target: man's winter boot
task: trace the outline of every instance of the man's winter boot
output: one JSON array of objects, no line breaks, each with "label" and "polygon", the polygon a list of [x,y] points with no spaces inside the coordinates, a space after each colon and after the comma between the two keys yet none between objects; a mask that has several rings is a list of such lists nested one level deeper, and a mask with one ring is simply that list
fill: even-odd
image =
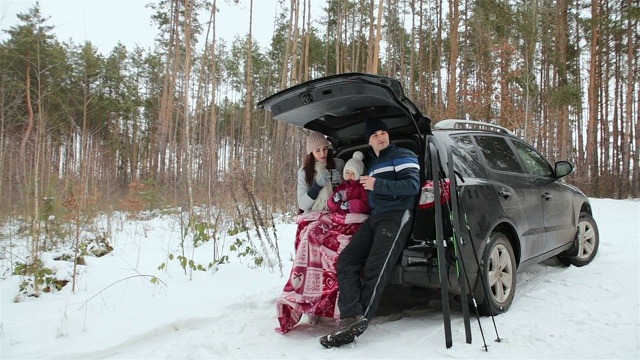
[{"label": "man's winter boot", "polygon": [[330,334],[327,335],[320,338],[320,344],[326,348],[339,347],[352,342],[365,331],[368,325],[368,321],[363,315],[358,315],[356,316],[342,319],[336,330]]}]

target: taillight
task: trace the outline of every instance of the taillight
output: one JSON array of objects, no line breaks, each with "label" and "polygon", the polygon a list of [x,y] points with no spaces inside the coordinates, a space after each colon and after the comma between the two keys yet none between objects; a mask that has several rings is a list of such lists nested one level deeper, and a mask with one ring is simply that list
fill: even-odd
[{"label": "taillight", "polygon": [[[423,185],[421,191],[420,198],[418,206],[419,209],[429,209],[434,207],[434,200],[435,198],[433,181],[427,180]],[[440,201],[442,205],[448,202],[450,198],[450,183],[449,179],[445,179],[440,182]]]}]

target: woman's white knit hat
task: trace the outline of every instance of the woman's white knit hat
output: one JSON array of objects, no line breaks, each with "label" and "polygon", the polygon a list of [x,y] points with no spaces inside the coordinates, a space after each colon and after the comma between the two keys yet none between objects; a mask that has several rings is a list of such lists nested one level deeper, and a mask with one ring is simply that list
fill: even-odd
[{"label": "woman's white knit hat", "polygon": [[356,175],[356,180],[358,180],[364,171],[364,164],[362,160],[364,159],[363,153],[359,151],[355,151],[353,154],[351,159],[347,161],[344,167],[343,173],[343,177],[347,178],[346,177],[346,171],[349,170],[353,171]]},{"label": "woman's white knit hat", "polygon": [[307,136],[306,146],[307,154],[312,153],[315,149],[322,148],[326,146],[330,147],[330,143],[322,133],[314,131],[310,131],[312,132]]}]

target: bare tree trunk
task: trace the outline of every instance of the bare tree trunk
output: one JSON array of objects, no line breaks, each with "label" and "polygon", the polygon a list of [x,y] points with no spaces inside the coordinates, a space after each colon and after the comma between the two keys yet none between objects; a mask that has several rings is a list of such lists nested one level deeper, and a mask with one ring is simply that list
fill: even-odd
[{"label": "bare tree trunk", "polygon": [[[549,40],[545,36],[540,43],[540,61],[541,65],[539,71],[540,87],[539,93],[544,94],[548,93],[552,87],[550,83],[550,61],[553,52],[550,49],[551,45]],[[549,139],[548,128],[549,119],[551,115],[549,109],[548,103],[543,101],[540,105],[540,113],[539,121],[537,125],[538,130],[535,139],[537,147],[548,159],[550,146],[548,146]],[[552,31],[549,21],[543,21],[541,25],[541,32],[545,33]],[[550,7],[549,0],[542,0],[542,9],[545,10]],[[546,12],[539,17],[542,20],[547,19]]]},{"label": "bare tree trunk", "polygon": [[589,113],[589,117],[587,129],[587,151],[588,181],[591,182],[597,175],[598,156],[597,149],[597,125],[598,103],[598,97],[597,90],[599,86],[597,79],[598,66],[597,62],[599,43],[599,29],[597,20],[599,19],[599,1],[593,1],[591,8],[592,21],[591,30],[590,59],[590,77],[588,91]]},{"label": "bare tree trunk", "polygon": [[138,123],[140,115],[138,110],[136,108],[133,113],[133,124],[131,142],[130,148],[129,165],[129,170],[130,174],[127,180],[130,182],[137,178],[138,178],[138,149],[139,145],[138,143],[139,127]]},{"label": "bare tree trunk", "polygon": [[419,32],[418,39],[419,45],[418,49],[419,57],[418,65],[419,77],[418,83],[419,85],[419,100],[418,102],[421,109],[424,111],[429,108],[428,107],[426,96],[426,84],[425,73],[429,73],[429,67],[425,63],[425,52],[424,48],[425,42],[423,27],[424,29],[424,19],[423,12],[424,14],[423,0],[419,0]]},{"label": "bare tree trunk", "polygon": [[213,34],[210,47],[211,57],[211,62],[212,82],[211,86],[212,90],[211,97],[211,104],[209,132],[209,144],[211,156],[211,168],[208,176],[214,175],[209,180],[208,190],[210,191],[213,185],[217,182],[218,166],[218,159],[217,122],[217,106],[216,102],[217,86],[216,75],[217,69],[216,48],[215,50],[216,38],[216,17],[217,9],[216,0],[214,0],[211,12],[211,20],[210,25],[213,30]]},{"label": "bare tree trunk", "polygon": [[309,56],[310,45],[311,37],[310,38],[311,30],[311,0],[309,0],[307,6],[306,4],[307,10],[307,23],[305,35],[304,63],[304,75],[302,79],[303,81],[307,81],[310,79]]},{"label": "bare tree trunk", "polygon": [[28,49],[26,59],[27,57],[25,76],[25,90],[26,108],[28,116],[27,118],[28,122],[27,124],[27,128],[23,137],[20,146],[20,159],[22,159],[23,170],[22,175],[26,185],[28,188],[28,182],[27,167],[28,163],[26,157],[25,150],[26,152],[26,145],[30,137],[33,130],[34,117],[33,110],[31,102],[31,89],[30,85],[31,79],[31,69],[30,64],[31,60],[30,56],[30,52]]},{"label": "bare tree trunk", "polygon": [[624,146],[624,116],[622,108],[623,104],[623,96],[622,98],[623,89],[622,78],[618,75],[621,71],[621,64],[620,53],[616,53],[614,56],[614,73],[613,90],[614,94],[613,104],[612,135],[611,148],[613,159],[609,162],[611,167],[610,174],[616,181],[611,182],[611,192],[620,196],[620,189],[623,185],[624,180],[621,176],[622,171],[621,170],[622,164],[621,147]]},{"label": "bare tree trunk", "polygon": [[80,206],[74,197],[64,201],[71,213],[72,212],[75,219],[76,230],[75,233],[74,258],[73,274],[72,281],[72,292],[75,293],[76,289],[77,273],[77,269],[79,252],[81,233],[81,225],[80,219],[81,215]]},{"label": "bare tree trunk", "polygon": [[355,31],[356,22],[354,17],[350,22],[350,32],[351,33],[347,32],[347,37],[352,39],[350,43],[350,49],[348,52],[348,57],[350,61],[348,62],[346,70],[350,72],[355,71],[356,67],[357,59],[357,39],[358,37]]},{"label": "bare tree trunk", "polygon": [[[458,92],[460,95],[458,112],[462,114],[468,114],[467,103],[466,99],[468,95],[470,88],[471,61],[471,52],[469,44],[471,37],[470,35],[465,35],[463,39],[462,48],[463,49],[460,62],[460,71],[461,79],[459,80],[460,86]],[[465,0],[463,12],[464,20],[464,24],[470,24],[469,15],[469,0]]]},{"label": "bare tree trunk", "polygon": [[292,55],[291,66],[291,77],[292,85],[299,82],[297,70],[298,63],[297,48],[299,38],[299,27],[298,25],[300,1],[298,0],[295,1],[294,16],[293,37],[292,48],[291,57]]},{"label": "bare tree trunk", "polygon": [[175,89],[179,63],[178,59],[179,47],[175,45],[179,40],[178,31],[179,17],[178,2],[172,2],[171,11],[171,21],[169,39],[167,53],[167,65],[165,69],[165,74],[162,97],[160,103],[160,108],[155,142],[156,148],[153,154],[151,167],[152,176],[157,178],[161,174],[165,174],[171,170],[166,163],[167,159],[166,154],[170,135],[173,110],[174,89]]},{"label": "bare tree trunk", "polygon": [[[584,107],[581,101],[578,106],[576,117],[577,117],[576,124],[576,142],[577,154],[576,159],[577,171],[577,178],[579,182],[583,182],[586,174],[584,170],[585,166],[585,157],[584,120],[583,111]],[[579,12],[576,11],[574,17],[574,25],[577,29],[581,28],[578,25],[580,21]],[[578,43],[582,37],[580,31],[576,29],[574,42]],[[580,88],[583,88],[582,76],[577,79]],[[576,71],[581,74],[582,68],[581,62],[578,62],[578,67]]]},{"label": "bare tree trunk", "polygon": [[459,0],[450,0],[449,18],[451,31],[450,36],[450,68],[449,73],[450,77],[447,92],[447,109],[445,113],[445,117],[452,118],[457,117],[456,87],[457,85],[457,63],[459,47],[458,43],[459,9]]},{"label": "bare tree trunk", "polygon": [[252,78],[252,22],[253,0],[250,1],[249,22],[249,30],[247,40],[246,72],[246,78],[245,82],[246,90],[246,102],[244,115],[243,144],[243,157],[245,168],[246,169],[251,167],[253,156],[249,154],[252,152],[251,145],[251,122],[252,98],[253,85]]},{"label": "bare tree trunk", "polygon": [[[32,229],[33,233],[32,256],[33,260],[39,259],[41,250],[40,241],[41,223],[40,219],[41,215],[40,207],[41,187],[41,161],[44,151],[44,145],[45,131],[42,86],[42,74],[39,69],[37,76],[37,108],[38,112],[37,133],[36,140],[34,146],[34,154],[35,158],[33,166],[33,191],[34,207]],[[41,59],[40,48],[38,45],[37,59],[38,69],[42,68],[40,65]],[[34,281],[35,292],[39,291],[38,281]],[[41,275],[35,274],[36,278]]]},{"label": "bare tree trunk", "polygon": [[[280,89],[285,89],[289,83],[289,59],[291,56],[292,49],[294,45],[292,42],[292,35],[294,31],[294,19],[295,13],[294,9],[298,0],[291,0],[291,7],[287,32],[284,58],[282,60],[282,71],[280,81]],[[276,152],[274,155],[276,162],[283,164],[287,155],[286,152],[287,147],[285,145],[287,135],[290,125],[282,121],[277,121],[276,128],[275,146]]]},{"label": "bare tree trunk", "polygon": [[332,21],[332,14],[330,11],[327,15],[328,19],[327,23],[325,39],[326,39],[327,43],[324,50],[324,72],[325,74],[329,74],[329,66],[330,48],[329,44],[331,40],[331,26],[329,25]]},{"label": "bare tree trunk", "polygon": [[[293,31],[293,17],[295,13],[293,10],[295,6],[297,0],[291,0],[291,10],[290,14],[287,34],[286,41],[285,53],[283,61],[283,67],[280,84],[280,89],[284,89],[287,87],[289,76],[289,58],[291,55],[291,49],[293,45],[291,40]],[[281,121],[277,123],[282,123]]]},{"label": "bare tree trunk", "polygon": [[[601,143],[599,147],[600,154],[599,161],[599,167],[600,175],[605,174],[611,176],[613,167],[610,158],[611,137],[609,124],[611,120],[609,115],[611,107],[611,101],[608,89],[606,92],[604,87],[599,87],[599,91],[600,105],[598,118],[600,122],[599,126],[601,135]],[[601,71],[600,80],[602,84],[608,83],[612,77],[613,68],[612,59],[613,53],[610,42],[602,42],[598,57],[598,67]],[[601,7],[600,18],[607,18],[609,13],[605,0]],[[601,36],[607,38],[609,31],[603,26]],[[600,181],[596,195],[600,192],[603,178],[600,176]],[[618,87],[614,85],[614,92]]]},{"label": "bare tree trunk", "polygon": [[[437,35],[436,42],[437,40],[436,51],[437,60],[436,62],[438,70],[442,61],[442,26],[443,28],[442,19],[443,15],[442,4],[442,0],[438,0],[437,15]],[[442,81],[439,70],[436,74],[437,82],[437,88],[436,111],[437,117],[441,117],[443,113],[443,103],[442,105],[443,97]]]},{"label": "bare tree trunk", "polygon": [[[566,0],[558,0],[557,5],[559,16],[557,26],[557,46],[556,53],[558,57],[557,65],[558,79],[558,85],[560,89],[564,89],[568,86],[567,71],[567,39],[568,9]],[[568,105],[566,101],[562,101],[558,113],[558,124],[559,156],[560,159],[567,159],[568,144],[572,143],[567,141],[567,137],[571,137],[569,126],[568,113]]]},{"label": "bare tree trunk", "polygon": [[[5,146],[6,142],[5,123],[6,119],[5,114],[5,102],[0,100],[0,199],[2,199],[3,191],[3,186],[5,182],[5,177],[4,179],[3,174],[10,174],[11,171],[5,172],[5,162],[6,150]],[[0,73],[0,98],[4,98],[4,76]]]},{"label": "bare tree trunk", "polygon": [[[365,68],[364,71],[366,71],[366,59],[363,61],[361,61],[363,56],[365,52],[362,48],[363,46],[362,35],[364,34],[365,24],[365,15],[363,12],[363,1],[361,0],[359,3],[359,7],[361,11],[359,11],[357,16],[358,22],[358,31],[354,34],[356,41],[354,41],[354,58],[352,61],[352,68],[356,71],[361,71],[361,64],[365,64]],[[355,20],[353,23],[353,28],[355,28]]]},{"label": "bare tree trunk", "polygon": [[378,11],[378,15],[376,29],[376,36],[374,44],[374,52],[373,57],[372,70],[371,68],[373,74],[378,74],[380,45],[381,38],[382,34],[382,29],[381,31],[382,26],[383,6],[384,0],[379,0]]},{"label": "bare tree trunk", "polygon": [[192,33],[191,25],[192,19],[191,19],[193,8],[195,7],[194,0],[185,0],[184,31],[184,42],[185,46],[184,65],[184,88],[183,101],[184,135],[185,142],[184,147],[186,160],[184,163],[188,199],[189,223],[192,224],[194,203],[193,198],[193,167],[191,145],[192,120],[189,113],[190,80],[191,74],[191,51],[192,53],[191,42]]},{"label": "bare tree trunk", "polygon": [[416,46],[415,41],[416,36],[415,17],[415,11],[416,13],[415,4],[415,0],[411,0],[410,6],[411,12],[411,31],[410,42],[411,46],[410,51],[409,79],[410,86],[408,94],[411,99],[416,99],[415,94],[415,90],[416,86],[415,81],[415,50]]},{"label": "bare tree trunk", "polygon": [[[640,129],[640,111],[636,110],[635,131],[635,150],[633,156],[633,168],[634,170],[632,176],[632,197],[637,198],[640,194]],[[636,109],[640,109],[640,96],[636,96]],[[637,63],[637,57],[636,59],[636,65]]]},{"label": "bare tree trunk", "polygon": [[530,30],[534,30],[538,23],[537,21],[538,13],[538,0],[531,1],[533,10],[531,16],[531,22],[532,26],[526,29],[527,34],[525,34],[525,54],[524,58],[525,74],[525,106],[524,129],[524,139],[530,141],[531,137],[529,130],[529,126],[532,101],[531,94],[531,84],[534,78],[535,56],[535,52],[536,40],[532,34],[529,34]]},{"label": "bare tree trunk", "polygon": [[509,113],[511,107],[509,89],[510,54],[509,53],[508,46],[509,48],[508,39],[502,38],[500,46],[498,64],[499,70],[500,96],[499,94],[500,102],[499,124],[508,128],[515,128],[514,124],[512,124],[513,119]]},{"label": "bare tree trunk", "polygon": [[370,0],[369,9],[369,26],[368,47],[367,56],[368,54],[366,70],[369,73],[373,73],[373,69],[375,48],[375,44],[373,40],[374,38],[374,6],[375,8],[374,0]]},{"label": "bare tree trunk", "polygon": [[[633,110],[634,84],[638,84],[635,76],[637,69],[634,63],[635,57],[635,43],[637,40],[637,33],[636,29],[637,19],[632,21],[630,15],[627,19],[627,38],[628,42],[627,51],[627,81],[624,123],[624,131],[621,138],[622,160],[622,184],[621,195],[624,197],[632,196],[633,190],[630,182],[633,177],[630,168],[631,163],[630,150],[632,142],[633,125]],[[633,8],[633,0],[628,0],[628,5],[627,10]],[[634,168],[637,174],[640,170],[635,165]],[[635,110],[640,113],[640,107]]]},{"label": "bare tree trunk", "polygon": [[84,68],[82,89],[83,91],[83,110],[81,142],[80,161],[80,177],[79,181],[82,185],[80,189],[79,189],[81,193],[78,199],[78,205],[81,209],[85,203],[88,188],[89,174],[88,169],[90,162],[88,124],[91,98],[90,95],[91,89],[87,71],[88,71],[86,64]]},{"label": "bare tree trunk", "polygon": [[[406,44],[404,39],[404,35],[405,31],[404,28],[400,31],[400,26],[394,26],[393,31],[391,35],[393,40],[389,40],[395,42],[399,45],[389,47],[393,52],[395,56],[398,60],[399,65],[399,69],[394,71],[390,76],[397,76],[394,74],[398,74],[401,79],[406,79],[406,66],[405,62]],[[393,7],[395,12],[400,13],[400,7],[399,0],[393,0],[387,8]],[[393,61],[394,65],[397,61]],[[391,69],[390,65],[388,68]]]}]

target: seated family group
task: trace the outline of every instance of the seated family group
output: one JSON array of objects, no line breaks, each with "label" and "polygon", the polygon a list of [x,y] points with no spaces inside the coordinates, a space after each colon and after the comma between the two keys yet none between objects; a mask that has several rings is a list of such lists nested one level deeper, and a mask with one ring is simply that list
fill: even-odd
[{"label": "seated family group", "polygon": [[306,146],[307,153],[298,172],[297,190],[298,206],[303,212],[295,218],[298,225],[295,240],[295,254],[289,278],[277,302],[279,326],[276,331],[286,334],[299,322],[303,314],[307,314],[310,323],[317,323],[322,316],[339,320],[336,330],[319,339],[324,347],[335,347],[350,343],[365,331],[379,303],[381,295],[395,263],[402,251],[409,235],[414,207],[419,190],[419,166],[416,154],[390,142],[387,125],[376,119],[366,119],[365,138],[371,148],[366,174],[363,154],[357,150],[347,162],[332,156],[330,144],[323,134],[314,131],[308,135]]}]

